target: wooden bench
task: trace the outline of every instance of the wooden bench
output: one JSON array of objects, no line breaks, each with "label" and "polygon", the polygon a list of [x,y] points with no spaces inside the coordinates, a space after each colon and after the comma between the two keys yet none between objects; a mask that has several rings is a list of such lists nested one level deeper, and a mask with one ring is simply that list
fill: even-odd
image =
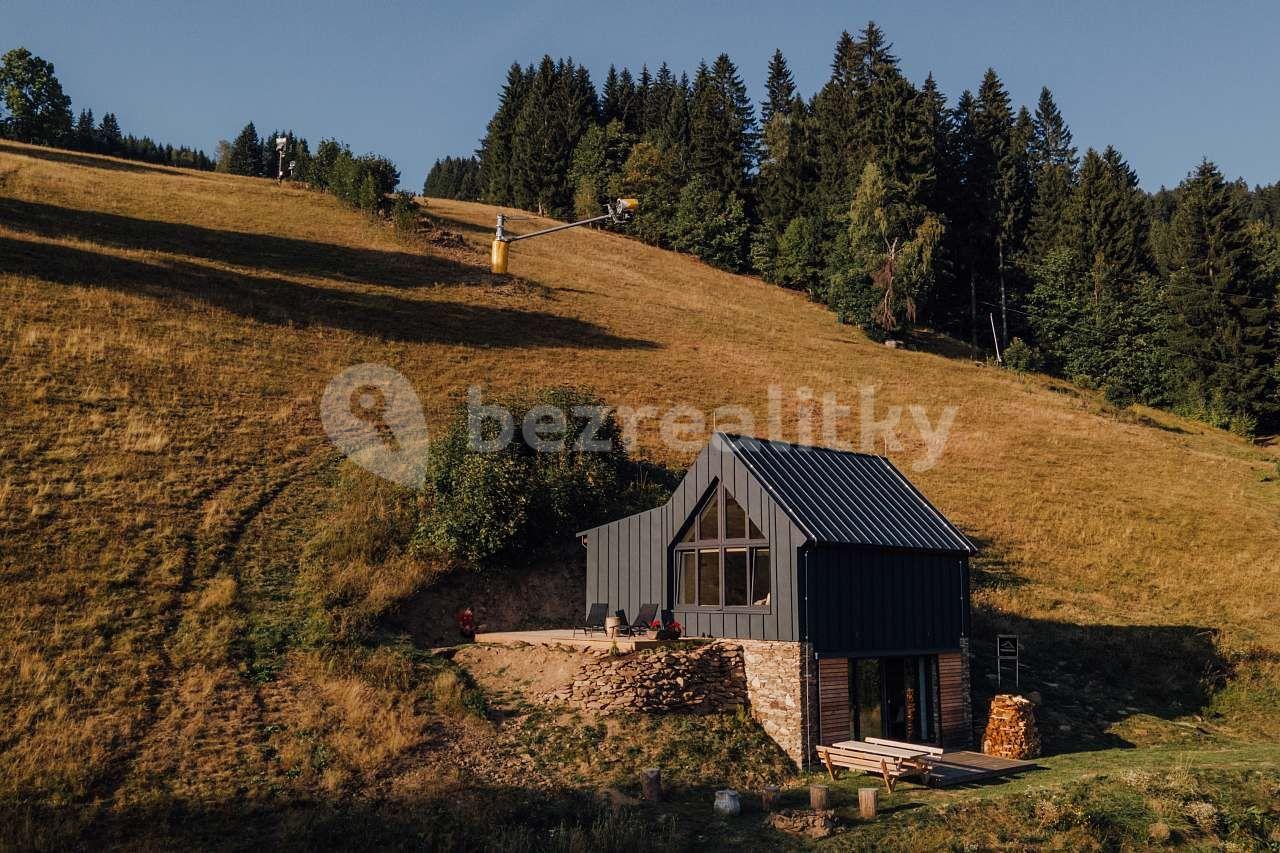
[{"label": "wooden bench", "polygon": [[881,776],[887,789],[891,794],[895,781],[904,776],[918,776],[926,785],[930,784],[932,771],[932,760],[943,753],[940,749],[880,739],[868,739],[864,741],[846,741],[816,747],[816,752],[826,767],[833,781],[838,778],[837,767]]}]

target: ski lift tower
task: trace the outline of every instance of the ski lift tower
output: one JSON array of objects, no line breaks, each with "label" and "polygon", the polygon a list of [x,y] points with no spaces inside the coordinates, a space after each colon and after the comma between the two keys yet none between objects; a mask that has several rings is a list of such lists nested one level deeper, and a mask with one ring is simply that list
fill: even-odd
[{"label": "ski lift tower", "polygon": [[499,213],[497,217],[496,230],[491,251],[491,267],[493,273],[502,274],[507,273],[508,244],[541,236],[576,227],[609,220],[616,223],[624,223],[632,218],[639,205],[638,199],[632,198],[619,198],[614,202],[606,205],[606,214],[570,223],[555,226],[526,234],[515,236],[508,235],[505,230],[506,222],[528,219],[528,217],[514,217]]}]

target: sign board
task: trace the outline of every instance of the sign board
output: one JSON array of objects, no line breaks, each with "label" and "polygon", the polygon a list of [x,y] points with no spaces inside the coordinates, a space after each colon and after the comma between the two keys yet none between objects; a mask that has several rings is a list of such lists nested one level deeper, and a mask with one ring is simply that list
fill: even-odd
[{"label": "sign board", "polygon": [[1015,677],[1015,686],[1019,686],[1020,677],[1019,668],[1019,655],[1020,645],[1018,635],[1006,634],[1001,634],[996,636],[997,664],[997,684],[1001,684],[1002,674],[1002,666],[1005,661],[1012,661]]}]

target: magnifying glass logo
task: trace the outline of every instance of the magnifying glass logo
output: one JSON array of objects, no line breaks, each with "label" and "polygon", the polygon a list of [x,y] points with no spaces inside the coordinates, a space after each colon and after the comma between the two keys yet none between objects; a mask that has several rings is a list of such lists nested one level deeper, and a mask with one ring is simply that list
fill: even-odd
[{"label": "magnifying glass logo", "polygon": [[397,452],[402,449],[394,432],[387,421],[387,400],[382,388],[368,384],[352,392],[350,410],[352,414],[375,430],[379,439],[393,451]]},{"label": "magnifying glass logo", "polygon": [[387,479],[412,488],[420,488],[424,482],[427,430],[424,412],[413,387],[402,374],[384,365],[365,363],[348,368],[328,383],[321,402],[321,421],[332,442],[356,464]]}]

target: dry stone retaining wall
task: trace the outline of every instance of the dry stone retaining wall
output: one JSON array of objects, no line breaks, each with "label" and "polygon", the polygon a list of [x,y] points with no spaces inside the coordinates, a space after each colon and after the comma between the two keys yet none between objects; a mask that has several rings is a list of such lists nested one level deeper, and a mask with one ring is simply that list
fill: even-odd
[{"label": "dry stone retaining wall", "polygon": [[793,642],[745,640],[720,640],[702,645],[664,648],[621,655],[587,652],[572,683],[550,694],[548,698],[568,702],[598,712],[631,711],[661,712],[686,711],[701,713],[747,706],[765,731],[799,767],[805,765],[816,734],[817,706],[816,665],[805,671],[809,645]]},{"label": "dry stone retaining wall", "polygon": [[551,694],[550,698],[571,702],[584,708],[601,712],[624,711],[628,710],[654,712],[677,711],[707,712],[739,707],[748,701],[742,653],[734,644],[709,643],[697,646],[662,648],[620,655],[594,654],[585,657],[571,684]]}]

